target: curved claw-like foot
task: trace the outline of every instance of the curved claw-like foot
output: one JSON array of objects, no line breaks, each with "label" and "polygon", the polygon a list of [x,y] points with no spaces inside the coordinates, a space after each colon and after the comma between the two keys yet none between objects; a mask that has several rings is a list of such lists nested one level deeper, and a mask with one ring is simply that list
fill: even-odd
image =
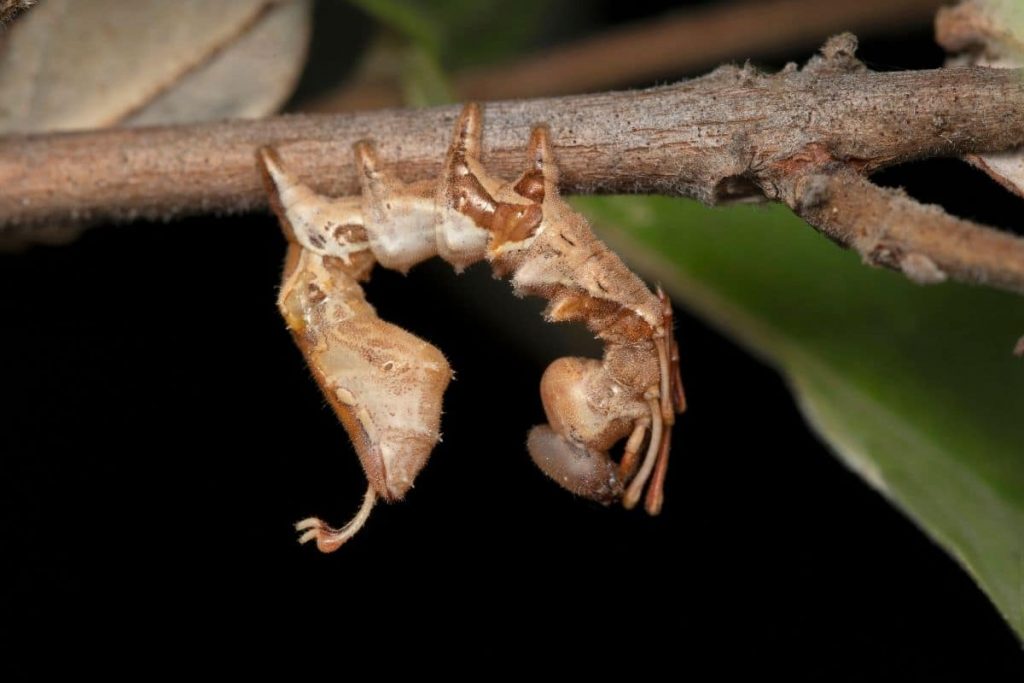
[{"label": "curved claw-like foot", "polygon": [[324,553],[334,552],[360,530],[366,522],[377,499],[376,493],[371,483],[367,489],[363,502],[357,514],[341,529],[336,529],[328,525],[318,518],[313,517],[304,519],[294,524],[296,531],[303,532],[298,540],[301,545],[314,539],[319,550]]}]

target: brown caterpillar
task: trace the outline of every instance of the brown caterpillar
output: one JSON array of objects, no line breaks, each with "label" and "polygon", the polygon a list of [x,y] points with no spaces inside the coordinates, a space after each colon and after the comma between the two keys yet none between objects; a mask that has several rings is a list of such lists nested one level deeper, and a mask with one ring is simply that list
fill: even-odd
[{"label": "brown caterpillar", "polygon": [[[377,317],[358,282],[367,280],[375,263],[404,272],[421,261],[438,255],[459,269],[486,258],[498,276],[511,278],[515,292],[549,298],[548,321],[584,321],[606,347],[602,360],[571,357],[558,359],[547,368],[541,382],[541,394],[549,424],[532,428],[526,445],[536,465],[567,490],[605,504],[619,500],[632,509],[646,491],[645,509],[652,515],[661,510],[674,416],[685,408],[669,301],[660,290],[654,294],[593,234],[586,220],[558,196],[558,178],[547,127],[534,127],[529,140],[527,170],[511,184],[488,175],[480,161],[482,120],[480,106],[470,103],[459,115],[441,181],[405,184],[381,170],[372,144],[363,141],[355,145],[362,197],[331,198],[316,194],[288,173],[274,149],[262,148],[259,155],[274,207],[290,244],[278,305],[314,375],[351,438],[369,481],[362,509],[343,529],[333,529],[314,517],[297,523],[302,543],[316,538],[320,551],[332,552],[363,526],[377,498],[401,500],[438,441],[443,393],[452,375],[440,350]],[[628,436],[623,455],[617,464],[608,456],[612,445]]]}]

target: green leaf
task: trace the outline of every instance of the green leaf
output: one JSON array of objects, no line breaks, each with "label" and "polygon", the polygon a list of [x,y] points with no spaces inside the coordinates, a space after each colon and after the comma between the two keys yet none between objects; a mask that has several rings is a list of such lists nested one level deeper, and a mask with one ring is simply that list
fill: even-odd
[{"label": "green leaf", "polygon": [[418,107],[434,106],[451,102],[455,100],[450,84],[441,67],[438,59],[428,50],[416,45],[410,45],[403,50],[403,62],[401,80],[404,100],[408,105]]},{"label": "green leaf", "polygon": [[442,28],[434,12],[418,3],[413,3],[401,0],[349,0],[352,4],[360,8],[375,19],[436,56],[440,54],[442,42]]},{"label": "green leaf", "polygon": [[1017,296],[954,284],[926,287],[916,286],[897,273],[868,268],[852,253],[838,249],[782,206],[707,208],[692,202],[662,198],[585,198],[574,202],[594,220],[605,238],[637,267],[658,280],[681,302],[777,366],[787,376],[808,421],[844,462],[907,514],[971,574],[1020,636],[1024,637],[1024,361],[1011,354],[1016,339],[1024,332],[1024,302]]},{"label": "green leaf", "polygon": [[402,39],[400,79],[405,101],[412,106],[438,105],[454,101],[453,91],[444,70],[479,65],[507,58],[521,52],[545,33],[549,27],[545,20],[549,15],[558,15],[560,28],[565,26],[575,13],[581,12],[581,7],[565,0],[519,0],[513,8],[501,0],[431,0],[427,2],[412,2],[408,0],[349,0]]},{"label": "green leaf", "polygon": [[513,7],[503,0],[430,0],[424,3],[405,0],[349,0],[356,6],[399,34],[424,48],[444,63],[445,67],[476,66],[519,53],[545,33],[545,18],[553,14],[559,16],[559,26],[564,26],[578,6],[565,0],[519,0]]},{"label": "green leaf", "polygon": [[405,102],[409,105],[419,107],[444,104],[453,100],[451,87],[441,65],[441,55],[445,40],[443,15],[438,12],[437,8],[399,0],[349,0],[355,5],[369,14],[400,37],[401,45],[396,47],[400,55],[399,62],[400,66],[399,77]]}]

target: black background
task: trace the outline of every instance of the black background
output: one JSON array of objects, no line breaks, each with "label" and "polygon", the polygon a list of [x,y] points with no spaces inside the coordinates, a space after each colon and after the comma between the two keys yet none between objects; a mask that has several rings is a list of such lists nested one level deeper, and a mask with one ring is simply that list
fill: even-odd
[{"label": "black background", "polygon": [[[382,316],[416,332],[445,351],[458,375],[447,394],[443,439],[406,502],[377,508],[363,532],[333,556],[296,544],[291,523],[313,513],[340,524],[357,509],[365,484],[357,460],[279,319],[274,304],[285,244],[270,215],[95,228],[72,245],[0,256],[0,295],[3,422],[0,438],[0,613],[5,627],[37,642],[89,641],[100,660],[131,649],[185,662],[201,647],[224,653],[233,639],[303,660],[311,649],[323,659],[356,655],[379,664],[424,649],[478,654],[525,663],[542,654],[572,664],[651,659],[671,672],[784,673],[796,678],[860,679],[884,672],[924,675],[1024,672],[1019,643],[966,573],[892,507],[839,464],[804,425],[780,376],[681,310],[677,327],[690,410],[677,426],[665,511],[656,519],[575,500],[542,477],[524,452],[526,430],[544,419],[536,387],[545,364],[570,351],[569,338],[539,321],[540,302],[517,300],[481,266],[458,278],[445,263],[426,263],[406,277],[378,270],[367,292]],[[1019,230],[1020,203],[959,161],[933,161],[886,172],[880,179],[969,217]],[[876,69],[937,66],[943,58],[926,30],[864,42],[860,54]],[[643,13],[607,9],[608,22]],[[322,638],[337,644],[338,652],[313,644]],[[512,329],[492,322],[509,316]]]}]

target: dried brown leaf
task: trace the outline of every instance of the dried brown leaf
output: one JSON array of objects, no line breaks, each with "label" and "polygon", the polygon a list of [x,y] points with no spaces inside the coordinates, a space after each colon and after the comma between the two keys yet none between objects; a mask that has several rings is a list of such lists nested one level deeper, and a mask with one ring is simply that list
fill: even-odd
[{"label": "dried brown leaf", "polygon": [[10,27],[0,59],[0,132],[93,128],[114,125],[131,119],[151,123],[271,113],[288,94],[304,59],[309,30],[309,0],[181,0],[172,3],[161,0],[47,0]]},{"label": "dried brown leaf", "polygon": [[[1016,68],[1024,66],[1024,4],[1017,0],[966,0],[957,6],[941,9],[936,18],[936,40],[950,53],[960,53],[950,61],[956,64],[967,64],[997,68]],[[1024,197],[1024,148],[1015,151],[984,155],[972,154],[965,157],[968,162],[985,172],[1009,190]]]},{"label": "dried brown leaf", "polygon": [[194,121],[221,118],[257,118],[277,111],[291,95],[304,65],[311,28],[311,0],[292,0],[273,7],[227,49],[223,50],[207,63],[182,77],[173,87],[126,120],[131,125]]},{"label": "dried brown leaf", "polygon": [[988,174],[1008,190],[1024,198],[1024,148],[1013,152],[979,155],[969,155],[965,158],[971,163]]}]

